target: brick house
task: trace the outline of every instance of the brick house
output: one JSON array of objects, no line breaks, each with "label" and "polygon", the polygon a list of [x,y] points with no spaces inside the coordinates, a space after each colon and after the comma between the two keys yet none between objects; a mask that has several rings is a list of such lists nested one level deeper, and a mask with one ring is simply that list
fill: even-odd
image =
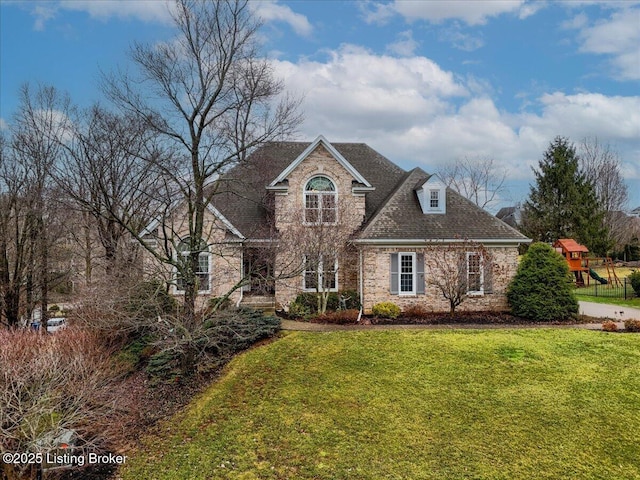
[{"label": "brick house", "polygon": [[[518,245],[531,241],[514,229],[445,186],[435,177],[418,168],[407,172],[365,144],[349,143],[330,143],[322,135],[312,142],[281,142],[267,144],[256,151],[244,162],[229,171],[212,186],[217,190],[208,209],[199,274],[201,299],[220,296],[241,284],[229,297],[236,303],[250,303],[258,299],[285,308],[300,292],[317,290],[319,284],[336,291],[350,290],[359,292],[365,313],[377,302],[391,301],[403,308],[417,304],[434,311],[448,311],[448,303],[439,291],[424,279],[433,272],[431,258],[435,249],[464,244],[468,240],[481,244],[490,253],[488,262],[474,254],[467,254],[465,274],[470,291],[460,310],[501,310],[507,308],[505,290],[517,267]],[[310,232],[323,232],[329,242],[341,237],[330,236],[339,230],[348,233],[347,245],[334,245],[335,254],[324,253],[312,263],[306,250]],[[181,233],[179,209],[173,216],[172,231]],[[179,281],[174,281],[170,291],[180,295]]]}]

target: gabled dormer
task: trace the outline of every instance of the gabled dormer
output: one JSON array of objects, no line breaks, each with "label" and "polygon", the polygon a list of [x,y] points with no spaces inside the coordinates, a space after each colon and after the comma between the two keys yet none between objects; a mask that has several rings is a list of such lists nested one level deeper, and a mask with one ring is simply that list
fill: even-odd
[{"label": "gabled dormer", "polygon": [[416,191],[423,214],[446,214],[446,185],[434,175],[431,175]]}]

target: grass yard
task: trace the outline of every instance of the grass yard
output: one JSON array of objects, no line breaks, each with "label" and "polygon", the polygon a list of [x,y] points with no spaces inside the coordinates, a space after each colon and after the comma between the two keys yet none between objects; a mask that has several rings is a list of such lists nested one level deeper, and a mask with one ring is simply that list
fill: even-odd
[{"label": "grass yard", "polygon": [[151,479],[411,479],[640,479],[640,335],[603,333],[576,329],[523,329],[515,330],[463,330],[357,331],[321,333],[291,333],[276,341],[238,356],[227,366],[221,379],[196,399],[182,414],[163,425],[155,436],[147,437],[139,453],[130,455],[121,473],[124,480]]}]

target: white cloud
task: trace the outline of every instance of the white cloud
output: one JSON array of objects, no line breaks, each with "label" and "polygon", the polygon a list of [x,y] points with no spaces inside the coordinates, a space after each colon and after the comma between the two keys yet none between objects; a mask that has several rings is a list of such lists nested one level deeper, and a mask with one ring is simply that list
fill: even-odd
[{"label": "white cloud", "polygon": [[69,10],[83,11],[88,13],[93,18],[103,20],[107,20],[114,17],[122,19],[134,18],[146,22],[171,23],[171,12],[170,14],[171,3],[166,0],[149,1],[145,0],[129,0],[125,2],[116,0],[64,0],[60,2],[60,7]]},{"label": "white cloud", "polygon": [[531,5],[524,0],[503,0],[483,1],[469,0],[447,1],[434,1],[420,2],[412,0],[396,0],[394,6],[395,10],[409,21],[418,20],[426,20],[436,24],[446,20],[457,19],[471,25],[485,24],[488,18],[506,13],[513,13],[522,16],[521,11],[526,17],[533,12]]},{"label": "white cloud", "polygon": [[417,41],[413,39],[413,35],[411,30],[407,30],[399,33],[397,41],[387,45],[386,50],[391,53],[401,56],[405,57],[412,56],[419,45]]},{"label": "white cloud", "polygon": [[582,12],[576,15],[571,19],[560,24],[563,28],[578,30],[579,52],[588,53],[609,56],[611,69],[608,75],[619,80],[640,80],[640,8],[628,8],[633,3],[604,2],[603,5],[612,8],[616,7],[607,19],[603,19],[591,24],[586,13]]},{"label": "white cloud", "polygon": [[8,129],[8,125],[4,118],[0,117],[0,131]]},{"label": "white cloud", "polygon": [[45,24],[50,20],[55,17],[56,13],[56,9],[52,5],[48,4],[35,4],[32,9],[31,14],[35,17],[33,29],[37,31],[41,31],[45,29]]},{"label": "white cloud", "polygon": [[450,43],[456,48],[465,51],[470,52],[478,49],[484,46],[484,41],[480,35],[474,35],[462,32],[462,30],[457,21],[452,26],[441,30],[438,35],[440,40]]},{"label": "white cloud", "polygon": [[[499,109],[491,96],[493,89],[482,79],[460,79],[425,57],[398,58],[374,54],[360,47],[347,45],[331,53],[326,61],[274,62],[277,73],[284,78],[288,89],[305,94],[303,109],[306,120],[301,127],[300,135],[309,140],[322,133],[331,141],[352,141],[365,142],[405,168],[420,166],[430,173],[456,158],[479,156],[493,158],[497,167],[506,169],[510,180],[532,181],[531,167],[536,165],[553,138],[559,134],[577,142],[585,137],[596,136],[602,141],[614,145],[620,152],[628,179],[640,176],[640,167],[635,167],[640,149],[640,97],[607,96],[596,93],[565,94],[560,92],[543,94],[531,103],[539,109],[539,113],[508,112]],[[516,199],[522,197],[527,192],[513,192]]]},{"label": "white cloud", "polygon": [[359,3],[359,7],[365,22],[369,24],[384,24],[397,13],[392,3],[380,3],[368,0],[366,0]]},{"label": "white cloud", "polygon": [[298,35],[305,36],[311,35],[313,28],[306,16],[295,12],[288,6],[279,4],[274,0],[262,0],[264,1],[252,2],[249,4],[252,11],[262,18],[265,22],[280,21],[289,24]]}]

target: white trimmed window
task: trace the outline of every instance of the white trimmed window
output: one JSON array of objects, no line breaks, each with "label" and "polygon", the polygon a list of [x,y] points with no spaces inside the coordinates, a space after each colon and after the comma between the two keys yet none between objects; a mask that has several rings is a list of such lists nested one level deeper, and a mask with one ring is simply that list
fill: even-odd
[{"label": "white trimmed window", "polygon": [[437,210],[440,208],[440,190],[430,190],[430,209]]},{"label": "white trimmed window", "polygon": [[[200,292],[205,292],[210,290],[210,259],[211,257],[207,243],[202,238],[197,246],[198,256],[198,260],[195,273],[197,284],[197,290]],[[185,269],[189,268],[188,263],[191,252],[190,248],[190,237],[181,240],[177,247],[178,258]],[[178,291],[184,291],[185,287],[184,279],[178,274],[176,276],[176,287]]]},{"label": "white trimmed window", "polygon": [[303,273],[303,289],[309,291],[327,290],[332,291],[337,291],[338,282],[337,279],[337,272],[338,268],[337,257],[332,260],[325,260],[322,256],[316,261],[310,256],[305,256],[304,260],[305,264],[305,269]]},{"label": "white trimmed window", "polygon": [[307,182],[304,192],[305,208],[305,223],[314,224],[321,224],[319,223],[331,224],[335,223],[337,219],[336,210],[337,191],[333,182],[328,178],[324,176],[316,176]]},{"label": "white trimmed window", "polygon": [[401,252],[390,254],[390,293],[396,295],[419,295],[425,293],[424,269],[424,254],[413,252]]},{"label": "white trimmed window", "polygon": [[467,252],[466,256],[467,266],[467,294],[480,295],[484,293],[483,282],[484,281],[483,274],[483,265],[482,254],[475,252]]},{"label": "white trimmed window", "polygon": [[415,285],[416,281],[415,280],[415,253],[399,253],[399,295],[408,294],[415,294],[416,290]]}]

